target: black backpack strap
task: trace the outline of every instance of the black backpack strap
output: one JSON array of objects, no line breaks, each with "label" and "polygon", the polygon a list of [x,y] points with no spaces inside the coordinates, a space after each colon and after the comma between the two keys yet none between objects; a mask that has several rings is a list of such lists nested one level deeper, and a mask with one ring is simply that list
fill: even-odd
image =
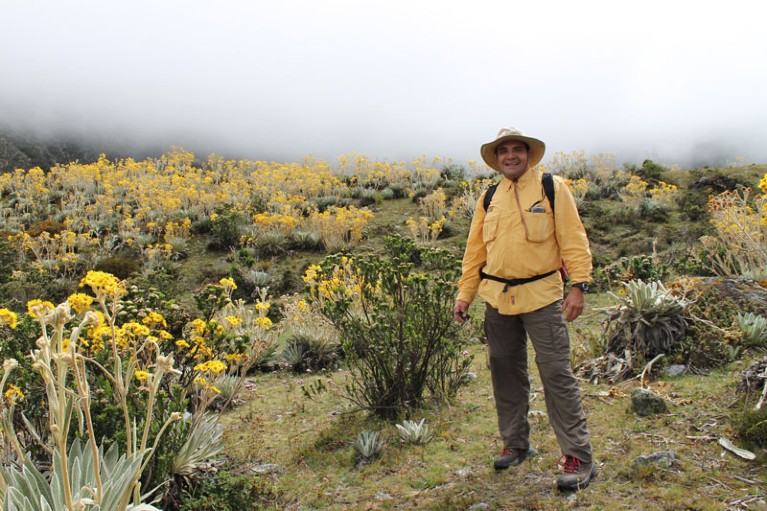
[{"label": "black backpack strap", "polygon": [[492,200],[494,194],[499,183],[496,183],[489,186],[484,196],[483,205],[486,212],[489,207]]},{"label": "black backpack strap", "polygon": [[[551,206],[552,212],[555,212],[555,196],[553,175],[548,172],[542,173],[542,185],[546,196]],[[489,207],[497,187],[498,183],[489,186],[484,196],[483,205],[486,212]]]},{"label": "black backpack strap", "polygon": [[555,212],[555,197],[553,177],[551,173],[546,172],[542,174],[542,184],[544,192],[547,197],[549,201],[551,206],[552,212]]}]

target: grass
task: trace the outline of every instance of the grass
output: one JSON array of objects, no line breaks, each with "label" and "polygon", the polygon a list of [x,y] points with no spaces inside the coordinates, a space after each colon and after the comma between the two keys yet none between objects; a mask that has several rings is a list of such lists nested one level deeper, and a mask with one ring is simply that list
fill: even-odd
[{"label": "grass", "polygon": [[[669,400],[669,413],[642,419],[631,412],[630,397],[637,380],[614,386],[582,382],[585,408],[600,474],[590,487],[576,495],[556,491],[558,447],[546,417],[542,389],[535,366],[530,363],[534,380],[531,397],[531,443],[540,453],[520,466],[497,474],[491,463],[501,449],[484,345],[478,343],[470,348],[475,356],[472,370],[479,376],[461,391],[453,405],[424,410],[415,419],[425,417],[436,438],[424,447],[401,443],[395,426],[353,411],[341,392],[348,374],[344,371],[321,375],[294,375],[279,372],[258,376],[246,397],[247,404],[224,415],[226,453],[235,464],[276,463],[285,470],[273,479],[274,509],[311,510],[381,509],[463,510],[483,502],[491,509],[697,510],[758,509],[767,498],[766,450],[758,449],[756,461],[745,461],[722,449],[716,441],[721,437],[737,439],[728,418],[745,406],[734,392],[739,364],[705,376],[691,375],[653,382],[649,387]],[[381,457],[366,465],[355,466],[351,443],[362,429],[378,430],[387,443]],[[635,457],[665,450],[675,451],[679,462],[671,468],[632,469],[631,462]],[[323,377],[329,390],[312,400],[305,398],[300,386]],[[601,294],[588,300],[597,305],[607,299]],[[741,498],[749,507],[736,505]],[[580,342],[573,334],[574,348]]]}]

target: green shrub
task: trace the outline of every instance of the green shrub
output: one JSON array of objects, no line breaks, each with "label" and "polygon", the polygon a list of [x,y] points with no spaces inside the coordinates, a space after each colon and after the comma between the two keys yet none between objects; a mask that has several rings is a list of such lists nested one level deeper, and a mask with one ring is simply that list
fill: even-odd
[{"label": "green shrub", "polygon": [[616,285],[634,280],[653,281],[663,281],[670,275],[670,270],[669,266],[660,262],[657,257],[645,254],[634,256],[625,256],[612,263],[605,266],[600,266],[595,269],[595,283],[602,288],[609,289]]},{"label": "green shrub", "polygon": [[250,474],[240,474],[230,471],[220,471],[205,479],[199,484],[192,486],[188,492],[180,498],[181,502],[178,511],[255,511],[275,508],[274,504],[277,499],[274,489],[268,479]]},{"label": "green shrub", "polygon": [[400,199],[404,198],[408,196],[408,189],[406,185],[402,183],[391,183],[388,187],[393,193],[393,198]]},{"label": "green shrub", "polygon": [[197,235],[206,235],[212,232],[213,228],[213,221],[208,218],[204,218],[193,223],[190,229],[190,232]]},{"label": "green shrub", "polygon": [[139,259],[131,257],[125,257],[117,255],[112,255],[99,260],[95,266],[95,270],[111,274],[121,280],[131,277],[140,273],[142,265]]},{"label": "green shrub", "polygon": [[452,182],[458,181],[465,180],[466,176],[466,170],[463,166],[455,164],[451,164],[443,166],[440,172],[440,179],[444,181]]},{"label": "green shrub", "polygon": [[208,248],[212,250],[226,250],[239,245],[241,233],[240,228],[241,219],[239,213],[232,211],[226,211],[216,216],[212,223]]},{"label": "green shrub", "polygon": [[413,241],[400,237],[387,237],[385,241],[387,256],[361,256],[355,259],[340,255],[329,256],[320,265],[308,268],[305,280],[309,285],[312,298],[319,304],[321,312],[341,333],[344,352],[352,369],[352,382],[347,388],[347,397],[360,406],[371,410],[383,417],[392,419],[424,404],[428,393],[433,400],[445,402],[456,395],[472,360],[464,348],[467,342],[458,336],[459,326],[451,318],[456,283],[460,272],[460,263],[452,253],[434,248],[417,248]]},{"label": "green shrub", "polygon": [[767,409],[756,410],[754,409],[749,409],[733,417],[733,423],[737,429],[739,438],[751,444],[760,448],[767,448]]}]

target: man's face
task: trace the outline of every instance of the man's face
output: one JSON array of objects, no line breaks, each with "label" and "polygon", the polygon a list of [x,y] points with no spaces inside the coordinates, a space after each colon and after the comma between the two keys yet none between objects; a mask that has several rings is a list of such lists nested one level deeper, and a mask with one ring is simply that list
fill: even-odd
[{"label": "man's face", "polygon": [[506,177],[510,179],[516,179],[523,175],[527,169],[529,152],[527,147],[523,142],[511,140],[500,145],[496,149],[496,155],[499,168],[501,173]]}]

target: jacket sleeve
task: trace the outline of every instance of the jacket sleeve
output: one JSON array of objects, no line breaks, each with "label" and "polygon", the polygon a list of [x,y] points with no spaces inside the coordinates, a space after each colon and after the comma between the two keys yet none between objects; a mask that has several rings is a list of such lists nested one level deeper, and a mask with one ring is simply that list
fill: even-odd
[{"label": "jacket sleeve", "polygon": [[555,222],[557,242],[560,248],[560,253],[569,274],[570,282],[591,282],[592,266],[592,257],[586,232],[578,213],[576,202],[569,187],[561,177],[555,177],[555,199],[556,207]]},{"label": "jacket sleeve", "polygon": [[485,264],[487,255],[486,248],[483,239],[483,226],[486,213],[483,203],[486,191],[479,198],[476,205],[470,228],[462,264],[462,275],[458,283],[458,293],[457,300],[463,301],[471,303],[476,296],[480,282],[479,271]]}]

